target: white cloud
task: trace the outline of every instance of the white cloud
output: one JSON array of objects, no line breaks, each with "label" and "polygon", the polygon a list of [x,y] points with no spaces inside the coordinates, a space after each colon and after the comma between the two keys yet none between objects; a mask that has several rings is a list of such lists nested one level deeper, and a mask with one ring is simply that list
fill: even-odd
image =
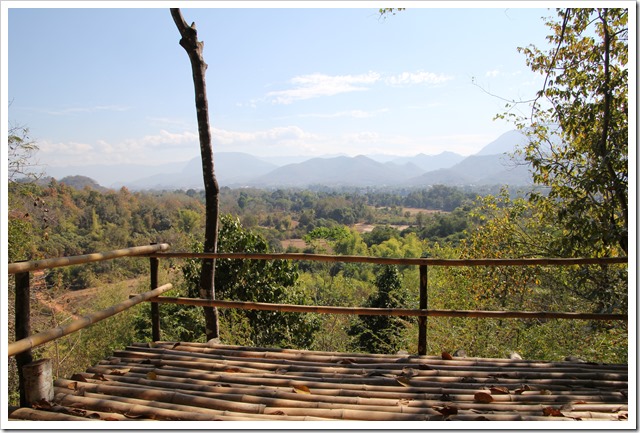
[{"label": "white cloud", "polygon": [[276,127],[265,130],[248,132],[244,131],[233,131],[216,128],[212,129],[214,151],[236,151],[247,152],[257,154],[264,154],[264,150],[276,148],[280,151],[285,153],[293,151],[296,153],[313,150],[315,144],[322,140],[317,134],[307,132],[296,126],[286,126],[284,127]]},{"label": "white cloud", "polygon": [[336,118],[345,117],[356,118],[361,119],[374,117],[382,113],[390,112],[388,108],[381,109],[372,111],[356,110],[341,111],[333,113],[324,114],[320,113],[316,114],[303,114],[296,116],[302,118]]},{"label": "white cloud", "polygon": [[437,85],[442,84],[453,79],[453,77],[448,75],[431,73],[433,72],[417,71],[419,72],[405,72],[387,77],[385,81],[388,85],[395,86],[400,86],[419,85],[423,84],[428,85]]},{"label": "white cloud", "polygon": [[167,162],[187,160],[199,154],[199,145],[197,133],[186,131],[179,133],[173,133],[165,130],[161,130],[156,134],[147,135],[139,138],[129,138],[116,142],[99,139],[92,143],[83,143],[72,141],[65,141],[55,142],[48,140],[39,140],[39,152],[42,156],[43,162],[50,166],[64,166],[98,164],[131,163],[156,164]]},{"label": "white cloud", "polygon": [[344,75],[332,76],[318,73],[294,77],[289,82],[295,86],[291,89],[278,91],[272,91],[267,94],[267,99],[276,104],[290,104],[295,101],[327,96],[333,96],[339,94],[357,91],[363,91],[368,89],[367,85],[373,84],[380,79],[380,74],[374,72],[370,72],[366,74],[354,75]]}]

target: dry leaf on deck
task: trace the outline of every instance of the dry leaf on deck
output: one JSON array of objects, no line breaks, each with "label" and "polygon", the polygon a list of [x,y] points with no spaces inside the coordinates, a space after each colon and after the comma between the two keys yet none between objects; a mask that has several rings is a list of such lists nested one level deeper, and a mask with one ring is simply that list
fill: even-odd
[{"label": "dry leaf on deck", "polygon": [[515,394],[521,394],[526,391],[530,391],[531,389],[532,388],[528,385],[524,384],[522,386],[514,391]]},{"label": "dry leaf on deck", "polygon": [[446,417],[447,417],[451,415],[458,414],[458,409],[456,406],[444,405],[446,406],[438,407],[434,407],[434,409]]},{"label": "dry leaf on deck", "polygon": [[51,403],[45,399],[41,399],[32,403],[32,407],[36,409],[50,409],[53,407]]},{"label": "dry leaf on deck", "polygon": [[404,367],[402,370],[402,376],[409,378],[417,375],[417,374],[413,368],[408,367]]},{"label": "dry leaf on deck", "polygon": [[482,403],[491,403],[493,400],[493,398],[489,392],[483,391],[479,391],[474,394],[474,401]]},{"label": "dry leaf on deck", "polygon": [[552,407],[547,407],[543,408],[543,413],[545,416],[564,417],[564,414],[559,410]]},{"label": "dry leaf on deck", "polygon": [[73,380],[81,382],[87,382],[87,381],[83,375],[78,373],[71,375],[71,380]]},{"label": "dry leaf on deck", "polygon": [[147,379],[153,380],[157,379],[157,373],[153,371],[151,371],[146,374]]},{"label": "dry leaf on deck", "polygon": [[307,386],[303,385],[294,385],[293,388],[296,393],[306,394],[310,394],[311,393],[309,388]]},{"label": "dry leaf on deck", "polygon": [[401,376],[402,377],[396,377],[396,381],[400,384],[406,387],[410,387],[412,386],[409,379]]},{"label": "dry leaf on deck", "polygon": [[499,386],[495,386],[490,388],[491,394],[510,394],[510,392],[508,388]]},{"label": "dry leaf on deck", "polygon": [[109,381],[109,379],[105,378],[105,376],[101,373],[95,373],[93,377],[92,375],[92,379],[94,379],[102,381]]},{"label": "dry leaf on deck", "polygon": [[443,360],[453,360],[453,356],[447,352],[442,352],[441,356]]}]

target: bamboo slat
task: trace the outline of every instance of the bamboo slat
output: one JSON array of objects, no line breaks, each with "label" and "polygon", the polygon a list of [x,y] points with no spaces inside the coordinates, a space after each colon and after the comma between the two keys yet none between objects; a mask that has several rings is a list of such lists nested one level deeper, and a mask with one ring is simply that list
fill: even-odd
[{"label": "bamboo slat", "polygon": [[101,252],[75,256],[53,258],[34,261],[11,263],[8,266],[8,273],[11,274],[34,271],[34,270],[45,269],[88,263],[92,262],[109,260],[117,258],[144,255],[165,251],[169,249],[169,244],[162,243],[160,244],[150,245],[127,248],[105,252]]},{"label": "bamboo slat", "polygon": [[578,258],[536,258],[514,259],[449,259],[427,258],[390,258],[343,255],[330,255],[299,253],[213,253],[169,252],[152,254],[153,257],[177,258],[222,259],[286,260],[330,262],[358,263],[397,265],[454,266],[531,266],[554,265],[566,266],[571,265],[616,264],[628,263],[628,257]]},{"label": "bamboo slat", "polygon": [[156,342],[151,345],[135,344],[70,379],[57,379],[55,405],[91,411],[110,412],[122,417],[143,420],[295,420],[384,421],[473,420],[568,421],[580,419],[609,422],[628,418],[628,400],[627,366],[478,358],[459,358],[448,360],[432,356],[345,354],[340,353],[266,349],[208,344]]},{"label": "bamboo slat", "polygon": [[263,303],[240,301],[217,300],[177,297],[157,297],[149,302],[158,303],[164,303],[205,307],[236,308],[236,309],[304,313],[355,315],[371,315],[425,317],[451,317],[474,318],[494,318],[505,319],[509,318],[528,319],[557,319],[623,321],[629,320],[627,314],[610,314],[563,312],[556,312],[502,311],[458,310],[383,308],[343,307],[300,305]]},{"label": "bamboo slat", "polygon": [[12,356],[82,329],[105,319],[111,317],[140,303],[160,295],[172,289],[172,284],[166,284],[155,289],[135,296],[127,300],[103,310],[87,315],[62,326],[38,333],[9,344],[8,356]]}]

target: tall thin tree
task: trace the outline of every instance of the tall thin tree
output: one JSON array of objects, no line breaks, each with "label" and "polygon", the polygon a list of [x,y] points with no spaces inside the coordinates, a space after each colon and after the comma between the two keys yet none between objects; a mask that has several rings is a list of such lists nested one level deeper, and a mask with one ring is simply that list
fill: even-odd
[{"label": "tall thin tree", "polygon": [[[203,41],[198,41],[195,23],[188,27],[179,8],[171,8],[171,14],[181,36],[180,45],[185,49],[191,62],[195,93],[195,98],[204,182],[206,211],[205,216],[205,231],[204,252],[216,252],[218,236],[219,186],[215,176],[211,135],[208,110],[208,103],[206,91],[205,74],[207,67],[202,54],[204,45]],[[200,296],[206,299],[215,299],[215,294],[214,278],[215,274],[215,259],[204,259],[200,276],[199,284]],[[218,313],[216,307],[204,307],[205,325],[205,331],[208,339],[217,338],[219,334]]]}]

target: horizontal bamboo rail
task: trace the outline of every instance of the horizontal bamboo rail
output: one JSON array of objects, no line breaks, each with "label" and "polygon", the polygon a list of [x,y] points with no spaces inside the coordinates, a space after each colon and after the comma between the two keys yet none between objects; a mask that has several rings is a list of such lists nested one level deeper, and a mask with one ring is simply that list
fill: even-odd
[{"label": "horizontal bamboo rail", "polygon": [[12,274],[28,272],[35,270],[82,264],[93,262],[109,260],[121,257],[127,257],[143,255],[147,255],[161,251],[165,251],[169,248],[169,244],[163,243],[159,244],[134,247],[104,252],[94,253],[76,256],[62,257],[32,261],[12,263],[8,264],[8,273]]},{"label": "horizontal bamboo rail", "polygon": [[203,253],[181,252],[159,252],[150,254],[151,257],[166,258],[228,259],[284,260],[355,263],[384,264],[388,265],[437,266],[444,266],[449,267],[458,266],[529,266],[558,265],[562,266],[573,265],[622,264],[628,263],[628,257],[577,258],[536,258],[514,259],[450,259],[428,258],[396,258],[370,257],[343,255],[331,255],[296,253]]},{"label": "horizontal bamboo rail", "polygon": [[280,304],[219,300],[177,297],[158,297],[149,300],[153,303],[163,303],[209,307],[234,308],[241,309],[286,312],[356,315],[416,316],[421,317],[444,317],[489,318],[552,319],[607,320],[627,321],[629,317],[625,314],[607,314],[563,312],[543,312],[509,311],[456,310],[403,309],[399,308],[376,308],[342,307]]},{"label": "horizontal bamboo rail", "polygon": [[63,326],[59,326],[30,336],[9,344],[8,356],[13,356],[17,354],[85,328],[93,324],[115,315],[140,303],[159,296],[173,288],[172,284],[166,284],[155,289],[135,296],[118,304],[75,320]]}]

